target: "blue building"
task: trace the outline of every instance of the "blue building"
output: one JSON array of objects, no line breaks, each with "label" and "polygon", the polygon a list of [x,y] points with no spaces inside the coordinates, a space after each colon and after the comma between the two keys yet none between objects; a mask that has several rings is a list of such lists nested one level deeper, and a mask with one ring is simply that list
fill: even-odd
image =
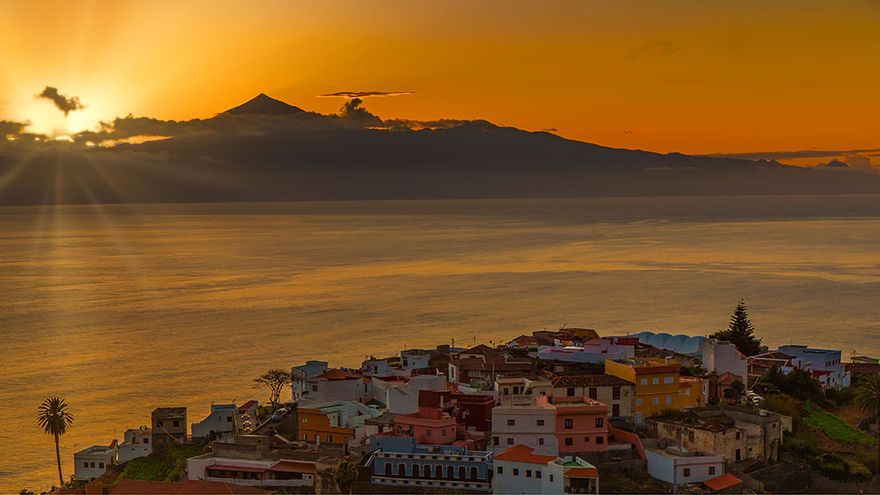
[{"label": "blue building", "polygon": [[481,451],[470,451],[461,446],[451,445],[434,445],[416,444],[414,438],[385,435],[373,435],[370,439],[371,452],[365,466],[372,468],[371,483],[407,487],[423,487],[480,491],[491,492],[491,452]]}]

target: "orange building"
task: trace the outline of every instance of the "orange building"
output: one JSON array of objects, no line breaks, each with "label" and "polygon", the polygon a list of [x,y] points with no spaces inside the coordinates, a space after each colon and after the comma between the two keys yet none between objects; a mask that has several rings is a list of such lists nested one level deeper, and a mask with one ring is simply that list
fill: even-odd
[{"label": "orange building", "polygon": [[297,427],[297,435],[300,440],[321,445],[348,445],[355,439],[355,429],[342,426],[345,417],[344,412],[338,409],[345,406],[337,403],[298,408]]}]

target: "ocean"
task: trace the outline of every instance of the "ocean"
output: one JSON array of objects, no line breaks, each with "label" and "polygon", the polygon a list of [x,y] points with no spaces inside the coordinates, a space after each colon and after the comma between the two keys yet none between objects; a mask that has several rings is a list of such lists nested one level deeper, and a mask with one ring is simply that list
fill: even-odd
[{"label": "ocean", "polygon": [[252,378],[269,368],[288,368],[312,358],[330,360],[334,365],[358,366],[365,357],[392,355],[402,349],[443,344],[498,343],[535,330],[566,325],[594,328],[608,336],[648,330],[703,335],[724,327],[739,298],[744,298],[759,335],[770,345],[799,342],[877,356],[880,349],[880,196],[726,197],[409,201],[0,207],[0,443],[7,451],[0,459],[0,491],[41,490],[56,482],[54,443],[36,426],[36,408],[45,397],[65,396],[75,417],[73,429],[61,439],[65,477],[73,474],[72,453],[95,444],[107,444],[126,429],[148,424],[150,411],[158,406],[188,406],[190,423],[206,415],[212,403],[268,398],[252,386]]}]

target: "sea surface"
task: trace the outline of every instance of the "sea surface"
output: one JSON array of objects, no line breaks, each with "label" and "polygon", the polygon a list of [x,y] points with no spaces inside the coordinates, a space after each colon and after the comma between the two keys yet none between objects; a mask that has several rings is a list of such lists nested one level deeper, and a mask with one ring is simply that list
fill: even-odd
[{"label": "sea surface", "polygon": [[94,444],[105,444],[128,428],[148,424],[150,411],[157,406],[188,406],[191,423],[204,417],[211,403],[267,398],[252,386],[252,378],[271,367],[288,368],[311,358],[328,359],[335,365],[356,366],[368,355],[388,356],[402,349],[448,343],[500,342],[534,330],[565,325],[591,327],[606,335],[649,330],[703,335],[724,327],[739,297],[745,299],[760,336],[767,344],[800,343],[880,355],[880,196],[788,196],[524,200],[493,200],[27,207],[0,208],[0,419],[0,492],[47,489],[55,480],[53,440],[36,426],[35,409],[46,396],[61,395],[69,401],[76,423],[61,442],[65,476],[72,474],[72,453]]}]

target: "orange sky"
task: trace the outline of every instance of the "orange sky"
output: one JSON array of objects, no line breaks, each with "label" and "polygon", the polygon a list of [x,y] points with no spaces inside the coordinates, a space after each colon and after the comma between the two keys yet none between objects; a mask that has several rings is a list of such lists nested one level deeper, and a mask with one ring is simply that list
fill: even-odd
[{"label": "orange sky", "polygon": [[[369,99],[368,108],[383,117],[435,118],[485,118],[496,123],[533,130],[553,128],[563,136],[611,146],[694,153],[778,150],[876,148],[880,143],[877,120],[880,107],[880,3],[873,1],[620,1],[464,1],[262,2],[198,1],[0,2],[0,119],[31,120],[34,130],[59,134],[94,126],[97,120],[130,113],[176,119],[210,116],[262,92],[324,114],[337,110],[342,100],[316,97],[322,93],[347,90],[411,90],[415,95]],[[79,96],[88,107],[65,118],[47,102],[33,98],[46,85],[57,86],[63,94]]]}]

